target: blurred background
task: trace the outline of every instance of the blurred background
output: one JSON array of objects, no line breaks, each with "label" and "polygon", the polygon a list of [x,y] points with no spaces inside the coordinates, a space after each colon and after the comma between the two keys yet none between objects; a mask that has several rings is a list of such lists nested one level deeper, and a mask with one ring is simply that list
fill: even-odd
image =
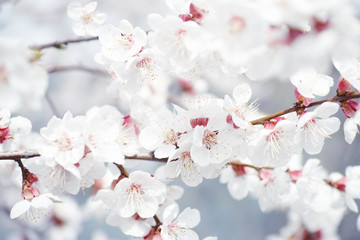
[{"label": "blurred background", "polygon": [[[286,224],[286,214],[280,211],[264,213],[260,210],[257,201],[249,197],[241,201],[234,200],[229,194],[225,185],[220,184],[218,179],[205,181],[195,188],[186,187],[179,179],[173,183],[182,186],[185,190],[183,197],[178,201],[181,210],[187,207],[198,208],[201,214],[201,223],[195,229],[201,238],[208,236],[218,236],[219,240],[225,239],[230,240],[265,239],[266,235],[278,233],[279,229]],[[67,39],[76,38],[71,29],[72,21],[66,15],[68,0],[56,1],[40,0],[22,1],[0,0],[0,37],[24,41],[29,46]],[[110,81],[109,77],[99,74],[93,74],[83,71],[67,71],[54,73],[49,75],[49,85],[47,95],[48,100],[43,99],[42,106],[39,110],[24,108],[13,114],[29,118],[33,124],[33,130],[37,131],[46,124],[54,114],[54,110],[61,116],[68,110],[75,115],[84,114],[91,106],[101,106],[105,104],[117,105],[116,101],[106,91]],[[163,16],[172,13],[163,1],[155,0],[98,0],[98,11],[106,13],[108,17],[106,21],[115,25],[123,19],[129,20],[133,26],[139,26],[145,30],[149,29],[146,16],[150,13],[158,13]],[[331,139],[326,141],[323,151],[315,157],[321,159],[323,165],[329,171],[337,171],[344,173],[346,166],[360,164],[360,141],[358,136],[352,145],[348,145],[344,140],[343,130],[339,130]],[[94,62],[94,55],[100,51],[100,44],[96,41],[69,45],[65,50],[51,49],[46,49],[41,61],[45,68],[51,68],[56,66],[81,65],[98,69],[102,67]],[[253,99],[257,99],[261,110],[266,113],[272,113],[290,107],[295,100],[293,92],[294,88],[289,81],[279,81],[273,79],[269,81],[250,83],[253,90]],[[84,240],[91,239],[95,232],[105,232],[110,239],[131,239],[121,233],[119,229],[106,225],[103,219],[96,219],[92,218],[83,221],[78,239]],[[352,213],[346,215],[339,228],[340,239],[349,240],[360,239],[360,235],[356,228],[356,214]],[[227,94],[231,96],[233,83],[226,87],[218,87],[216,83],[211,83],[210,90],[220,98]],[[0,240],[8,239],[12,231],[17,231],[17,227],[0,224]],[[158,163],[141,162],[139,168],[152,172],[158,167]],[[89,189],[84,196],[81,191],[75,200],[80,204],[84,204],[91,193]],[[336,80],[339,76],[338,72],[333,69],[329,72]],[[360,1],[353,0],[354,9],[359,10]],[[336,86],[330,90],[330,95],[335,95]],[[337,116],[343,121],[345,120],[343,115],[340,111]],[[14,220],[14,225],[22,226],[19,222]],[[304,159],[314,157],[304,154]],[[54,106],[50,108],[50,101]]]}]

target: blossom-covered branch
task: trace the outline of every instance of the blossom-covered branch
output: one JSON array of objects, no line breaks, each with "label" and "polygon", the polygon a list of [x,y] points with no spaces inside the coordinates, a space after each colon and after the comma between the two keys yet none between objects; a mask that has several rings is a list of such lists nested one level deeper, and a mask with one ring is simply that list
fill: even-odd
[{"label": "blossom-covered branch", "polygon": [[35,45],[31,46],[32,49],[38,50],[42,50],[48,48],[58,48],[60,49],[67,45],[71,43],[76,43],[85,42],[89,41],[98,40],[98,37],[96,36],[94,37],[87,37],[74,39],[70,39],[62,41],[57,41],[45,44]]},{"label": "blossom-covered branch", "polygon": [[352,95],[342,96],[337,96],[323,100],[310,103],[306,108],[304,105],[298,105],[296,102],[293,107],[280,111],[252,121],[251,122],[252,125],[263,124],[267,121],[268,121],[274,118],[293,112],[297,112],[298,110],[319,105],[325,102],[339,102],[346,101],[352,99],[360,98],[360,94],[356,94]]}]

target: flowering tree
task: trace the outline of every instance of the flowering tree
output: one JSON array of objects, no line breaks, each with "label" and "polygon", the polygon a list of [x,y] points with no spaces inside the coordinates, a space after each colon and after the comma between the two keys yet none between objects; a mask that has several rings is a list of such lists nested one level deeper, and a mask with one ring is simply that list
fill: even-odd
[{"label": "flowering tree", "polygon": [[[293,1],[289,0],[193,1],[167,0],[168,15],[148,14],[146,28],[139,27],[124,18],[111,23],[110,14],[97,10],[98,2],[72,2],[59,6],[61,14],[68,17],[67,27],[78,37],[36,44],[4,37],[0,37],[0,108],[0,187],[2,194],[0,201],[1,218],[9,228],[18,229],[5,235],[6,239],[77,239],[82,218],[99,217],[109,225],[116,227],[130,239],[163,240],[181,239],[186,240],[206,239],[215,240],[215,236],[199,236],[194,228],[200,224],[200,212],[191,205],[181,209],[178,203],[186,190],[197,187],[204,181],[217,178],[226,185],[229,193],[236,200],[241,200],[250,195],[258,200],[261,211],[287,211],[288,224],[275,235],[267,236],[269,240],[340,239],[338,228],[345,215],[349,212],[359,213],[356,199],[360,199],[360,165],[348,165],[343,173],[326,171],[322,160],[317,158],[330,140],[341,128],[347,145],[356,142],[360,120],[359,106],[360,76],[360,23],[350,2],[342,0]],[[60,90],[63,83],[50,83],[55,73],[84,71],[86,77],[107,83],[108,89],[95,84],[97,92],[104,97],[109,94],[118,101],[101,101],[80,114],[74,114],[69,111],[60,116],[58,100],[68,92]],[[253,85],[260,87],[280,79],[292,88],[291,99],[281,99],[294,104],[289,108],[270,114],[264,113],[259,103],[264,94],[253,97]],[[91,64],[58,65],[55,60],[59,55],[79,53],[86,58],[89,50],[95,50]],[[32,123],[37,124],[38,118],[25,118],[26,112],[39,112],[47,103],[54,115],[43,125],[38,133],[32,130]],[[82,209],[70,196],[92,189]],[[142,167],[143,162],[160,163],[155,170]],[[81,91],[76,86],[77,77],[71,77],[71,92]],[[16,2],[3,3],[3,12],[16,7]],[[109,239],[102,233],[96,233],[91,239]],[[57,96],[50,95],[52,85],[58,87]],[[181,179],[185,187],[174,185],[175,178]],[[82,104],[81,94],[71,105]],[[355,224],[360,231],[360,216]]]}]

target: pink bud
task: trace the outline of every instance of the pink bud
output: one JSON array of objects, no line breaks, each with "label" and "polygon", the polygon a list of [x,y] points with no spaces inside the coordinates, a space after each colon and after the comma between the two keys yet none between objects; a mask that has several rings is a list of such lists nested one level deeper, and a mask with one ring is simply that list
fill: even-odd
[{"label": "pink bud", "polygon": [[338,80],[338,89],[341,91],[346,91],[350,90],[351,86],[351,85],[346,79],[341,76],[340,76]]},{"label": "pink bud", "polygon": [[28,170],[26,177],[26,180],[31,184],[32,184],[37,181],[38,181],[38,179],[36,175],[32,173],[31,174]]},{"label": "pink bud", "polygon": [[191,20],[191,16],[188,14],[179,14],[179,18],[183,21],[185,22]]},{"label": "pink bud", "polygon": [[233,163],[232,168],[235,173],[235,175],[239,177],[240,176],[242,176],[246,174],[246,170],[244,166],[234,165]]},{"label": "pink bud", "polygon": [[346,117],[349,118],[353,117],[358,109],[359,109],[359,105],[356,101],[352,100],[347,100],[349,101],[343,102],[341,104],[342,110]]},{"label": "pink bud", "polygon": [[288,33],[288,34],[286,39],[284,43],[287,45],[289,45],[293,43],[297,38],[304,34],[305,34],[304,31],[290,27],[289,26]]},{"label": "pink bud", "polygon": [[295,183],[296,183],[299,178],[301,177],[302,173],[302,171],[300,170],[293,170],[295,171],[290,171],[289,174],[290,177],[292,182]]},{"label": "pink bud", "polygon": [[270,130],[274,129],[277,123],[283,120],[285,120],[285,118],[283,117],[278,117],[274,118],[264,124],[265,129],[269,129]]},{"label": "pink bud", "polygon": [[190,81],[180,78],[179,77],[178,81],[181,87],[184,92],[190,95],[194,95],[195,93],[195,91],[193,85]]},{"label": "pink bud", "polygon": [[190,14],[192,15],[192,19],[196,22],[198,23],[202,20],[204,15],[208,13],[208,11],[200,8],[196,6],[192,3],[190,5]]},{"label": "pink bud", "polygon": [[39,191],[36,187],[32,186],[29,182],[25,180],[24,182],[23,180],[22,195],[25,200],[31,200],[36,197],[40,195]]},{"label": "pink bud", "polygon": [[259,173],[259,178],[262,180],[266,180],[270,179],[271,175],[271,172],[263,169],[261,169]]},{"label": "pink bud", "polygon": [[295,95],[296,99],[297,99],[302,102],[303,102],[304,106],[306,107],[310,105],[313,99],[311,98],[307,98],[303,96],[298,92],[297,87],[295,90]]},{"label": "pink bud", "polygon": [[344,177],[340,179],[334,183],[332,184],[340,191],[345,192],[346,186],[346,181],[347,181],[345,177]]},{"label": "pink bud", "polygon": [[314,17],[313,19],[314,29],[318,32],[320,32],[328,28],[330,21],[328,20],[322,21],[324,20],[319,20],[318,18]]}]

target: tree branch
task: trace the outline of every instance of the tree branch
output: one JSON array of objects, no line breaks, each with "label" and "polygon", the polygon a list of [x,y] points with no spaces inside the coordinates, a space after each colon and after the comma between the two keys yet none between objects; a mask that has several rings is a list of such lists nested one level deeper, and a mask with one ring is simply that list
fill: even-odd
[{"label": "tree branch", "polygon": [[145,160],[161,162],[167,162],[168,160],[168,158],[155,158],[154,153],[152,152],[148,153],[151,155],[137,155],[129,156],[125,156],[125,159],[142,160]]},{"label": "tree branch", "polygon": [[28,171],[25,167],[20,159],[14,159],[18,164],[21,170],[22,174],[22,181],[23,181],[27,178],[28,172]]},{"label": "tree branch", "polygon": [[24,151],[8,152],[0,153],[0,160],[13,160],[17,161],[18,160],[31,158],[38,157],[41,155],[35,150],[26,150],[28,151]]},{"label": "tree branch", "polygon": [[346,101],[351,99],[360,98],[360,94],[354,94],[356,95],[341,96],[337,96],[323,100],[311,103],[310,105],[306,107],[304,106],[295,104],[293,107],[286,109],[270,115],[251,121],[252,126],[253,125],[264,124],[265,122],[270,120],[276,117],[282,116],[282,115],[300,110],[301,109],[303,109],[319,105],[325,102],[339,102]]},{"label": "tree branch", "polygon": [[71,43],[77,43],[89,41],[98,40],[98,39],[97,35],[96,37],[88,37],[84,38],[72,39],[62,41],[58,41],[50,43],[38,45],[34,45],[30,47],[35,50],[40,50],[48,48],[56,48],[60,49],[67,45]]},{"label": "tree branch", "polygon": [[69,71],[83,71],[88,72],[94,74],[104,75],[107,74],[106,72],[101,69],[92,68],[80,65],[76,66],[55,66],[47,69],[47,71],[49,74],[58,72]]}]

